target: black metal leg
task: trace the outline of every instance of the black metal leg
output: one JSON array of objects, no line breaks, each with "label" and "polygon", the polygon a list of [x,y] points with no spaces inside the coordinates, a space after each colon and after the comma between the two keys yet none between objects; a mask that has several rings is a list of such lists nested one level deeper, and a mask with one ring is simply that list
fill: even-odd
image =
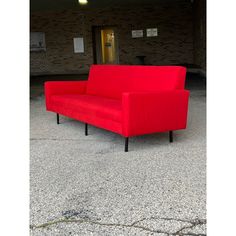
[{"label": "black metal leg", "polygon": [[128,152],[128,144],[129,138],[127,136],[125,139],[125,152]]},{"label": "black metal leg", "polygon": [[88,125],[89,124],[85,123],[85,136],[89,135],[88,134]]},{"label": "black metal leg", "polygon": [[59,114],[57,112],[57,124],[61,124],[59,122]]},{"label": "black metal leg", "polygon": [[171,142],[172,144],[173,140],[173,131],[169,131],[169,142]]}]

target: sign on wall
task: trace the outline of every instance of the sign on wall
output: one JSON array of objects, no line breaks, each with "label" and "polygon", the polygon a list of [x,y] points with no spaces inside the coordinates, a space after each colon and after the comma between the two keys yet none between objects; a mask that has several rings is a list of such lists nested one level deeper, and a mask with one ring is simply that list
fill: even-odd
[{"label": "sign on wall", "polygon": [[30,51],[46,51],[45,37],[45,33],[43,32],[30,32]]},{"label": "sign on wall", "polygon": [[132,30],[132,38],[139,38],[143,37],[143,30]]},{"label": "sign on wall", "polygon": [[84,39],[81,37],[76,38],[72,39],[74,40],[74,53],[84,53]]},{"label": "sign on wall", "polygon": [[156,28],[148,28],[147,30],[146,28],[147,37],[154,37],[158,36],[158,29]]}]

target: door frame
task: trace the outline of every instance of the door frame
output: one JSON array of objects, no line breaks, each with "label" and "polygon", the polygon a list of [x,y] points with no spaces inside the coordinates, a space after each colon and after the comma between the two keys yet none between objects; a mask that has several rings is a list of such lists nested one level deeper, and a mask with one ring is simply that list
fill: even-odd
[{"label": "door frame", "polygon": [[116,64],[119,64],[119,50],[117,28],[119,28],[115,25],[103,25],[101,26],[92,26],[92,38],[93,56],[93,63],[96,64],[103,64],[102,61],[102,55],[101,38],[101,30],[107,29],[111,29],[114,31],[115,37],[115,42],[116,60]]}]

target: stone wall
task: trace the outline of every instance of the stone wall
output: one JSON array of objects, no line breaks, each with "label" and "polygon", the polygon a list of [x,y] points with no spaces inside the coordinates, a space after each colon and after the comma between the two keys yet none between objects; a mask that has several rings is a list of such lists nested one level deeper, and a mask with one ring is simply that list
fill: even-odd
[{"label": "stone wall", "polygon": [[[52,12],[35,12],[31,14],[31,32],[45,32],[46,44],[46,52],[30,52],[30,60],[31,74],[61,74],[80,73],[87,72],[93,61],[92,26],[116,26],[119,48],[119,60],[120,64],[138,64],[137,55],[145,55],[146,64],[158,65],[175,64],[194,64],[193,47],[193,6],[190,1],[177,2],[170,4],[163,3],[156,6],[134,7],[129,9],[125,8],[106,8],[100,9],[96,8],[88,10],[68,10]],[[153,28],[158,27],[159,37],[145,38],[131,38],[131,30],[140,29]],[[85,44],[85,54],[75,54],[73,51],[73,38],[83,36]]]}]

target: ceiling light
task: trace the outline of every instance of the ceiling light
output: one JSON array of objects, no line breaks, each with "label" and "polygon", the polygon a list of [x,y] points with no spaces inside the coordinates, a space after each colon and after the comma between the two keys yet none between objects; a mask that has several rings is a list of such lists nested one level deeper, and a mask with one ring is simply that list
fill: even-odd
[{"label": "ceiling light", "polygon": [[88,3],[88,1],[86,0],[78,0],[79,4],[84,5]]}]

